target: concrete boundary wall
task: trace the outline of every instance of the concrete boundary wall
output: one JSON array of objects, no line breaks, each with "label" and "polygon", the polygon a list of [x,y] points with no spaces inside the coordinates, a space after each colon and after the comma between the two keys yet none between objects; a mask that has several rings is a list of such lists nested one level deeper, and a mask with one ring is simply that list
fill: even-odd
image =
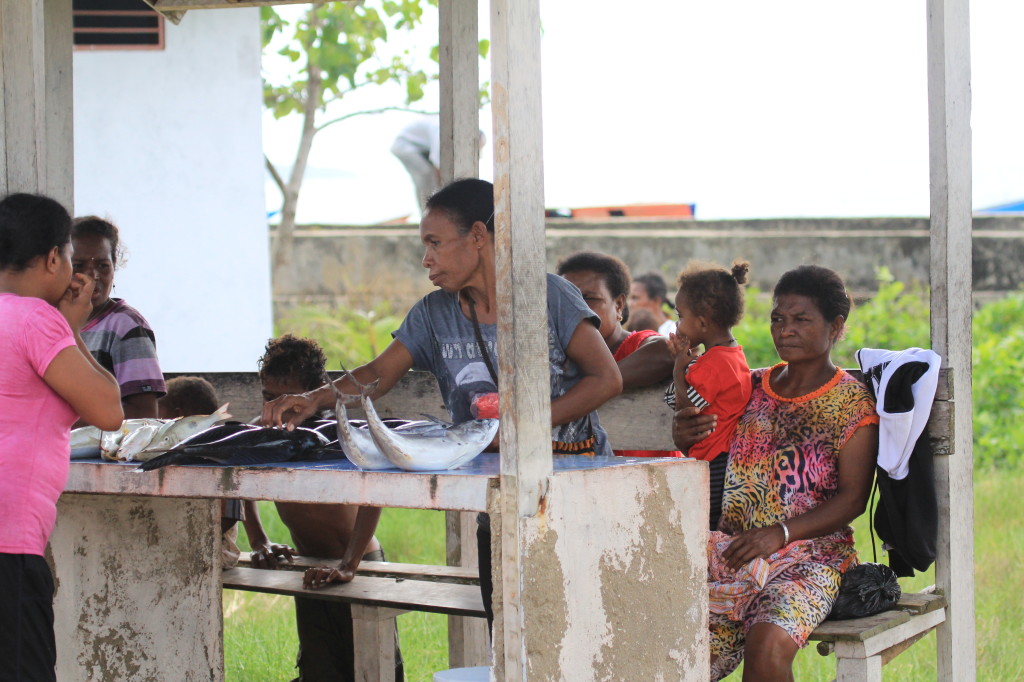
[{"label": "concrete boundary wall", "polygon": [[[820,264],[837,270],[856,294],[874,292],[876,267],[886,265],[898,280],[927,282],[929,263],[927,218],[795,219],[724,221],[641,220],[621,218],[602,220],[548,220],[546,239],[549,270],[554,270],[559,259],[577,250],[596,250],[617,255],[627,263],[635,275],[652,270],[660,271],[669,283],[690,259],[712,260],[726,265],[737,257],[752,261],[752,285],[768,290],[785,270],[803,263]],[[289,276],[274,285],[274,298],[277,309],[303,302],[318,302],[364,309],[389,300],[400,314],[432,288],[421,265],[422,251],[416,226],[308,226],[297,231],[295,266]],[[973,246],[974,289],[979,300],[1000,296],[1024,285],[1024,216],[975,218]]]}]

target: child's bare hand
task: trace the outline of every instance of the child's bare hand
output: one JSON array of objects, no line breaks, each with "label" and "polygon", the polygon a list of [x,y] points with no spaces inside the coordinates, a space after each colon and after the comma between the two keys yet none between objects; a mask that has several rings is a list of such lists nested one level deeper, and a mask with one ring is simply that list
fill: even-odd
[{"label": "child's bare hand", "polygon": [[303,580],[303,587],[306,589],[318,589],[334,582],[346,583],[352,581],[356,574],[351,570],[346,568],[325,566],[327,567],[311,568],[304,573]]},{"label": "child's bare hand", "polygon": [[254,544],[250,556],[250,560],[253,567],[258,568],[263,568],[276,569],[280,563],[287,561],[287,563],[294,563],[295,550],[287,545],[267,542]]},{"label": "child's bare hand", "polygon": [[687,335],[676,332],[668,335],[667,347],[671,355],[678,360],[682,357],[688,362],[692,354],[690,341]]}]

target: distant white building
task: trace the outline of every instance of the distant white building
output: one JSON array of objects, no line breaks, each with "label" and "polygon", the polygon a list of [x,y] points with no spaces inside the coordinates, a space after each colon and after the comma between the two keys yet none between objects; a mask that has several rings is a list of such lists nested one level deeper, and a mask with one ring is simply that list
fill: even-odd
[{"label": "distant white building", "polygon": [[[119,227],[130,258],[116,276],[114,294],[140,310],[156,331],[160,359],[164,371],[252,371],[272,330],[270,271],[264,193],[264,168],[261,135],[262,92],[259,10],[255,8],[187,12],[178,26],[162,20],[138,0],[75,0],[77,42],[135,42],[150,45],[75,47],[74,70],[75,213],[104,215]],[[100,1],[107,10],[111,2],[134,6],[105,31],[87,27],[109,15],[79,12]],[[126,32],[122,26],[146,23],[137,33]]]}]

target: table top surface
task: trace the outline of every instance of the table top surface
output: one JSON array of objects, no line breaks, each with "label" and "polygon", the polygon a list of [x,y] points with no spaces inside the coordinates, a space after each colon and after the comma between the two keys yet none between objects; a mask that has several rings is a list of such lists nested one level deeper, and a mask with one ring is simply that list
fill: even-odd
[{"label": "table top surface", "polygon": [[[462,467],[446,471],[412,472],[393,469],[363,472],[346,459],[315,462],[291,462],[227,467],[211,464],[171,466],[148,472],[141,471],[136,463],[119,463],[98,459],[72,460],[66,493],[252,499],[318,503],[345,503],[417,508],[486,511],[488,488],[498,487],[500,456],[496,453],[484,453]],[[672,458],[647,458],[559,456],[553,458],[554,475],[637,466],[666,466],[695,460]]]}]

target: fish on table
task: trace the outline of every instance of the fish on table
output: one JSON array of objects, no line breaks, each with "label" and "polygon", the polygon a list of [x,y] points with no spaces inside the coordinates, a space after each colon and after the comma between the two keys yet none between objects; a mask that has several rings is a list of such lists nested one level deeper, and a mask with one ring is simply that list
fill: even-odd
[{"label": "fish on table", "polygon": [[69,440],[70,455],[71,459],[83,459],[100,457],[100,443],[103,432],[98,427],[92,426],[86,426],[71,430]]},{"label": "fish on table", "polygon": [[179,444],[174,448],[142,463],[140,468],[145,472],[171,465],[218,464],[225,466],[240,466],[295,461],[305,461],[338,458],[342,455],[340,451],[329,451],[327,438],[314,430],[300,427],[292,431],[280,429],[239,424],[225,424],[200,433],[193,438]]},{"label": "fish on table", "polygon": [[143,461],[169,449],[178,443],[218,423],[231,418],[226,404],[210,415],[202,415],[173,419],[141,418],[125,419],[117,430],[104,431],[92,426],[71,430],[69,441],[72,459],[94,458],[98,456],[113,461]]},{"label": "fish on table", "polygon": [[333,383],[329,382],[336,392],[336,409],[338,441],[347,458],[361,470],[378,470],[391,468],[395,466],[384,456],[368,430],[360,428],[349,420],[345,403],[359,399],[357,396],[349,396],[341,393]]},{"label": "fish on table", "polygon": [[379,450],[394,467],[411,471],[436,471],[452,469],[467,463],[481,453],[491,443],[498,431],[499,419],[483,419],[471,420],[455,425],[434,418],[424,424],[411,425],[390,429],[379,416],[370,397],[373,387],[361,387],[361,403],[367,418],[368,429]]},{"label": "fish on table", "polygon": [[133,454],[138,452],[150,442],[154,434],[172,420],[149,418],[125,419],[120,429],[115,432],[104,432],[101,442],[101,456],[112,461],[131,461]]},{"label": "fish on table", "polygon": [[117,453],[125,439],[141,428],[148,426],[160,426],[170,420],[150,418],[125,419],[119,428],[113,431],[103,431],[94,426],[87,426],[74,429],[70,432],[69,443],[72,459],[93,458],[98,457],[118,461]]},{"label": "fish on table", "polygon": [[126,436],[123,439],[115,454],[115,458],[119,461],[129,462],[130,461],[139,461],[143,455],[141,454],[152,442],[154,438],[164,425],[162,424],[148,424],[142,426]]},{"label": "fish on table", "polygon": [[228,404],[226,403],[209,415],[198,415],[178,418],[164,425],[154,436],[151,442],[145,449],[160,452],[165,452],[192,436],[205,430],[216,424],[229,420],[232,416],[227,412]]}]

